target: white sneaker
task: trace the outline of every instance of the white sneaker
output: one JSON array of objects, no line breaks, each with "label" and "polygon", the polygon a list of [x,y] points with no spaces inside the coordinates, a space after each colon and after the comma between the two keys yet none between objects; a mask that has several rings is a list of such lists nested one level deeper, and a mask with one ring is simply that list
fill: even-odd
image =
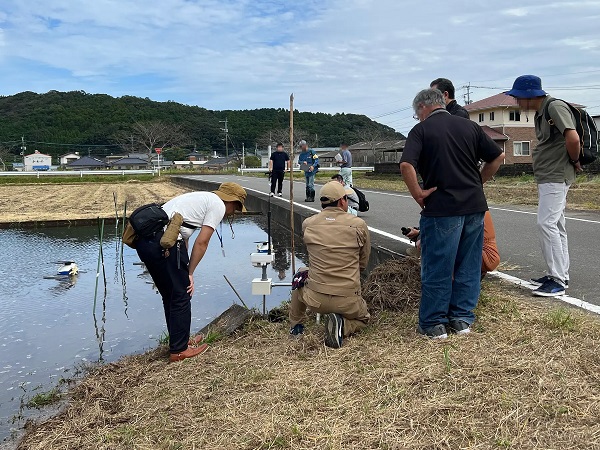
[{"label": "white sneaker", "polygon": [[270,195],[270,197],[274,197],[274,193],[272,192],[268,195]]},{"label": "white sneaker", "polygon": [[278,197],[282,197],[282,193],[278,193]]}]

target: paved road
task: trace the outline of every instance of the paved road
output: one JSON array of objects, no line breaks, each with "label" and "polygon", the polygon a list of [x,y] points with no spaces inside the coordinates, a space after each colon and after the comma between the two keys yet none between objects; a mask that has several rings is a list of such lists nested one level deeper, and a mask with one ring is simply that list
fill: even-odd
[{"label": "paved road", "polygon": [[[523,280],[544,275],[544,266],[536,230],[536,208],[521,206],[490,206],[496,230],[498,245],[502,261],[501,272]],[[569,297],[600,306],[600,212],[591,212],[569,211],[567,215],[567,225],[571,260]],[[359,214],[371,228],[394,235],[398,241],[406,242],[400,234],[400,227],[418,224],[420,208],[408,194],[389,192],[364,190],[370,203],[370,211]],[[269,189],[267,178],[237,176],[235,181],[248,188],[268,193]],[[319,203],[304,203],[304,181],[297,181],[294,186],[294,196],[298,205],[319,208]],[[194,177],[216,182],[231,181],[231,176],[208,175]],[[289,183],[286,179],[284,183],[284,198],[289,198]],[[570,303],[578,303],[572,299]]]}]

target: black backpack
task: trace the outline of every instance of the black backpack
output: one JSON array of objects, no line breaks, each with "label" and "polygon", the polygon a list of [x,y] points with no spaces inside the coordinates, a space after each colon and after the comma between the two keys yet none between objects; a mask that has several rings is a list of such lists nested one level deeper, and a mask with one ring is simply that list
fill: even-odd
[{"label": "black backpack", "polygon": [[129,216],[129,221],[138,236],[146,237],[164,228],[169,222],[169,218],[166,212],[161,207],[161,205],[155,203],[151,203],[138,208]]},{"label": "black backpack", "polygon": [[369,210],[369,203],[366,198],[364,193],[357,188],[353,186],[352,187],[352,188],[355,192],[357,195],[359,200],[358,211],[361,212],[365,212]]},{"label": "black backpack", "polygon": [[[596,160],[599,153],[599,137],[597,127],[592,117],[582,108],[577,107],[561,99],[568,106],[574,116],[576,129],[580,139],[580,150],[579,161],[581,165],[589,164]],[[549,105],[557,99],[552,98],[548,102],[544,111],[544,117],[553,130],[557,130],[553,120],[549,113]]]}]

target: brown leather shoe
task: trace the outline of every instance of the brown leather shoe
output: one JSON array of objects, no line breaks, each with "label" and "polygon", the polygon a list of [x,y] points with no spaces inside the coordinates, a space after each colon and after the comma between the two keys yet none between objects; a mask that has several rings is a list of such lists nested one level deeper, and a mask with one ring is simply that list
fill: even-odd
[{"label": "brown leather shoe", "polygon": [[189,346],[195,346],[199,344],[203,341],[205,337],[202,333],[199,334],[195,336],[191,336],[188,343]]},{"label": "brown leather shoe", "polygon": [[203,344],[198,347],[189,347],[184,351],[180,353],[174,353],[170,354],[169,362],[176,362],[181,361],[185,359],[194,357],[202,353],[208,349],[208,344]]}]

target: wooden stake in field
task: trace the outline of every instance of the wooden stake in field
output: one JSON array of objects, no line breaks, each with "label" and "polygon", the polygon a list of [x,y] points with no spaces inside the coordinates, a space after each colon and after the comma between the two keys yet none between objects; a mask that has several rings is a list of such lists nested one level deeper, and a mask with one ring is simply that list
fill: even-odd
[{"label": "wooden stake in field", "polygon": [[292,92],[290,96],[290,170],[290,218],[291,240],[291,265],[292,275],[296,274],[295,263],[295,251],[294,236],[295,232],[294,227],[294,206],[293,187],[294,153],[294,125],[293,121],[294,107],[294,96]]}]

